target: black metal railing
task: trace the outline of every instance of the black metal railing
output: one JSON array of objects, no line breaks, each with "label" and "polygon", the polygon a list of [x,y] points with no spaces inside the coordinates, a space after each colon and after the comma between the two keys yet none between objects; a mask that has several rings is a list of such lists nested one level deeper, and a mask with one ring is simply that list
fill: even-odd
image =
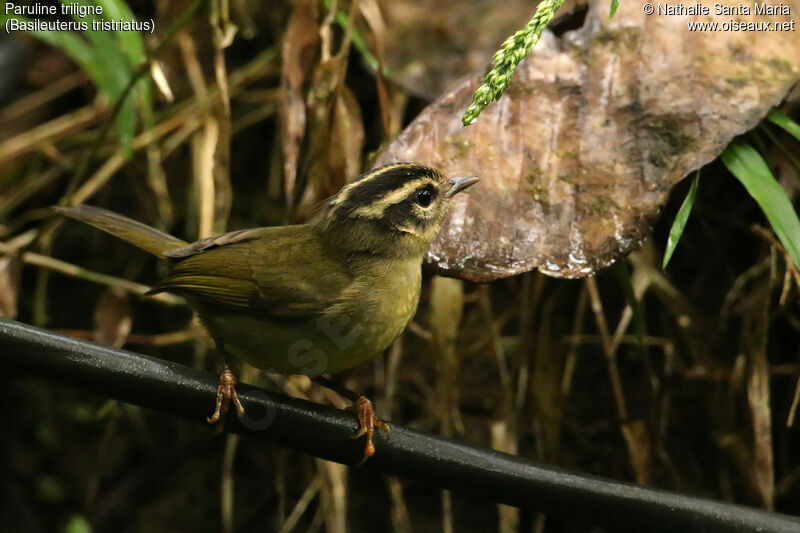
[{"label": "black metal railing", "polygon": [[[517,457],[404,428],[393,423],[391,436],[376,435],[376,454],[361,467],[455,491],[467,491],[507,504],[540,512],[566,515],[584,522],[607,526],[609,530],[686,531],[800,532],[800,520],[790,516],[583,475],[530,462]],[[23,373],[38,376],[165,413],[203,423],[216,394],[217,377],[186,366],[49,332],[16,322],[0,319],[0,363],[6,376]],[[360,462],[363,443],[351,439],[358,426],[354,414],[240,384],[237,388],[248,413],[242,421],[228,415],[226,430],[340,463],[353,464]]]}]

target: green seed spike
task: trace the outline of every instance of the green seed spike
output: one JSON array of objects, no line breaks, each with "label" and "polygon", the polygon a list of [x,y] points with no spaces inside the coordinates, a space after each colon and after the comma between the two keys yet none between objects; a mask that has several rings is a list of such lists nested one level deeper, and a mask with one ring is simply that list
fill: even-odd
[{"label": "green seed spike", "polygon": [[493,67],[487,74],[483,83],[474,93],[472,102],[462,117],[462,122],[464,126],[470,125],[476,121],[480,113],[493,101],[498,100],[509,84],[514,71],[517,66],[528,54],[532,46],[538,42],[546,26],[553,18],[555,13],[565,0],[541,0],[533,17],[524,28],[508,38],[494,55],[492,63]]}]

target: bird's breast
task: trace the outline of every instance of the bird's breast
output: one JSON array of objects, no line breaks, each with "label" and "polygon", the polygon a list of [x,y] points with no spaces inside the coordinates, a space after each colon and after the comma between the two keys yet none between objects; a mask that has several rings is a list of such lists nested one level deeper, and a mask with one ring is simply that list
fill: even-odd
[{"label": "bird's breast", "polygon": [[382,353],[402,332],[415,313],[419,300],[421,281],[421,260],[411,261],[383,260],[373,258],[355,266],[353,280],[321,315],[303,319],[277,320],[267,316],[245,315],[208,309],[201,305],[196,306],[204,322],[213,336],[224,344],[231,354],[263,370],[291,374],[318,375],[324,373],[333,373],[353,367]]},{"label": "bird's breast", "polygon": [[338,322],[351,324],[352,328],[348,334],[353,346],[344,350],[338,363],[342,365],[341,369],[352,367],[381,353],[400,335],[416,312],[419,300],[421,281],[421,261],[395,261],[376,262],[357,272],[356,278],[348,291],[349,295],[331,310],[330,316],[336,318]]}]

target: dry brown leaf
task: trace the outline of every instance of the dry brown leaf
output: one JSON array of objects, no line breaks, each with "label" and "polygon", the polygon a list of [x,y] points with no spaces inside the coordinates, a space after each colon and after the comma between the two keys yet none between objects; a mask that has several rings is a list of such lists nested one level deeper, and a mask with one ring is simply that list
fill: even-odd
[{"label": "dry brown leaf", "polygon": [[387,138],[391,138],[392,134],[391,100],[385,77],[384,57],[386,25],[379,5],[377,0],[361,0],[359,3],[359,8],[372,33],[374,44],[375,54],[378,65],[378,71],[376,74],[376,87],[378,95],[382,123],[384,128],[384,132]]},{"label": "dry brown leaf", "polygon": [[[554,464],[560,462],[562,448],[561,443],[563,428],[565,403],[562,396],[561,387],[564,372],[565,356],[563,345],[555,333],[556,329],[551,318],[555,316],[554,308],[559,299],[550,296],[542,307],[540,315],[535,322],[536,330],[532,332],[532,341],[528,347],[530,351],[530,394],[536,419],[537,443],[538,459]],[[526,353],[520,351],[519,358],[526,357]]]},{"label": "dry brown leaf", "polygon": [[[491,444],[493,449],[514,455],[518,454],[517,434],[509,425],[508,421],[504,420],[492,421],[490,428]],[[498,504],[498,524],[497,531],[500,533],[509,533],[519,531],[519,509],[506,505]]]},{"label": "dry brown leaf", "polygon": [[21,264],[18,258],[10,255],[0,257],[0,317],[11,319],[15,319],[18,311],[17,305],[21,275]]},{"label": "dry brown leaf", "polygon": [[347,64],[347,51],[343,46],[337,54],[319,63],[314,70],[306,104],[308,111],[308,135],[306,140],[308,168],[305,179],[306,186],[296,214],[301,219],[308,217],[320,200],[337,192],[348,179],[361,173],[363,143],[365,136],[362,116],[358,101],[344,82]]},{"label": "dry brown leaf", "polygon": [[743,344],[747,349],[747,398],[752,418],[752,428],[753,440],[752,463],[753,476],[759,491],[763,506],[769,509],[774,509],[775,487],[775,464],[772,433],[772,412],[770,404],[770,370],[767,355],[767,343],[770,319],[770,305],[771,287],[764,286],[753,289],[753,300],[748,313],[746,314],[742,330]]},{"label": "dry brown leaf", "polygon": [[360,0],[358,7],[374,36],[375,41],[380,45],[384,40],[384,34],[386,31],[386,24],[379,4],[377,0]]},{"label": "dry brown leaf", "polygon": [[305,133],[306,117],[305,100],[303,94],[303,85],[319,40],[315,3],[308,0],[297,0],[293,11],[289,19],[282,43],[282,51],[281,83],[283,102],[280,111],[281,142],[284,162],[284,184],[288,199],[292,197],[297,174],[297,164],[301,142]]},{"label": "dry brown leaf", "polygon": [[[485,110],[476,124],[463,129],[459,120],[484,72],[457,83],[450,92],[429,107],[376,159],[376,166],[399,160],[430,164],[450,175],[475,174],[484,180],[457,199],[451,219],[430,250],[428,260],[439,272],[484,282],[534,269],[556,277],[585,277],[635,249],[649,233],[650,225],[673,186],[691,171],[714,159],[734,136],[754,127],[769,109],[778,103],[800,76],[800,32],[688,32],[686,22],[697,17],[643,15],[640,3],[622,2],[614,19],[608,19],[608,1],[591,5],[584,27],[560,40],[546,34],[537,48],[521,63],[505,96]],[[786,22],[791,16],[739,17]],[[793,12],[800,12],[800,0],[788,3]]]},{"label": "dry brown leaf", "polygon": [[95,309],[93,338],[98,342],[118,348],[124,345],[131,330],[132,324],[127,293],[119,288],[109,287],[102,295]]},{"label": "dry brown leaf", "polygon": [[[308,136],[306,140],[308,169],[305,176],[305,187],[295,215],[302,219],[306,218],[320,200],[336,191],[338,187],[330,189],[334,179],[330,174],[330,161],[335,132],[335,117],[340,92],[347,90],[341,82],[346,66],[346,59],[337,54],[317,64],[314,70],[306,104],[308,111]],[[346,138],[341,141],[348,142]]]},{"label": "dry brown leaf", "polygon": [[330,141],[329,158],[328,187],[334,192],[343,186],[348,178],[358,175],[361,171],[361,157],[365,138],[362,116],[358,101],[348,87],[342,86],[339,90],[334,104],[332,129]]},{"label": "dry brown leaf", "polygon": [[435,276],[431,281],[429,323],[437,356],[437,378],[436,382],[437,398],[435,405],[438,411],[443,435],[449,437],[464,431],[459,410],[459,384],[460,365],[456,347],[458,332],[462,317],[464,302],[463,281]]},{"label": "dry brown leaf", "polygon": [[622,433],[629,451],[632,466],[637,483],[644,485],[649,485],[652,479],[650,464],[652,457],[652,445],[648,428],[644,421],[639,419],[633,419],[622,425]]}]

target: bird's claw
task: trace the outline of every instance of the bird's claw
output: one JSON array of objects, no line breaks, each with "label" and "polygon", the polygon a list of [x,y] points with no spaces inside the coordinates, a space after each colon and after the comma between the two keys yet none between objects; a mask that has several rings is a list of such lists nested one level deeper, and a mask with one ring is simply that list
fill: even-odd
[{"label": "bird's claw", "polygon": [[238,416],[241,417],[246,413],[235,389],[237,379],[231,370],[225,367],[220,375],[216,398],[216,405],[213,414],[206,419],[209,424],[214,424],[223,419],[228,409],[230,401],[233,401],[237,411]]}]

